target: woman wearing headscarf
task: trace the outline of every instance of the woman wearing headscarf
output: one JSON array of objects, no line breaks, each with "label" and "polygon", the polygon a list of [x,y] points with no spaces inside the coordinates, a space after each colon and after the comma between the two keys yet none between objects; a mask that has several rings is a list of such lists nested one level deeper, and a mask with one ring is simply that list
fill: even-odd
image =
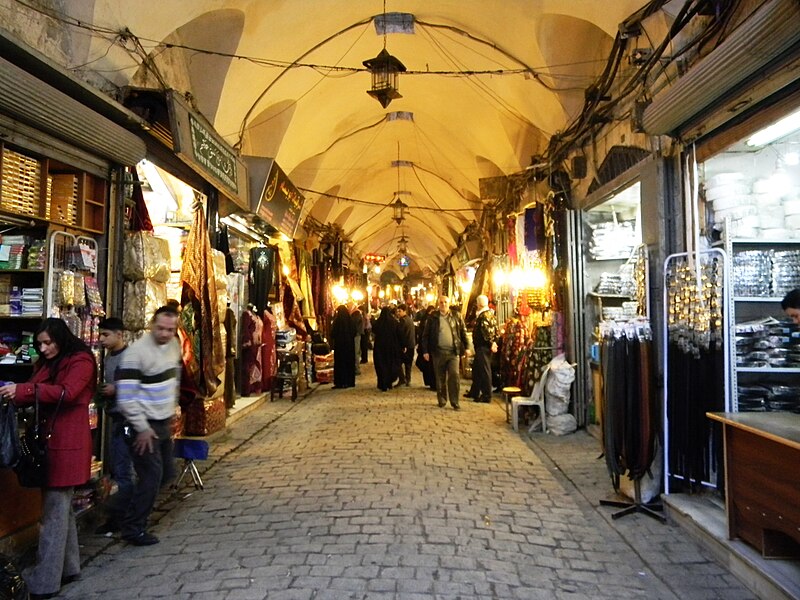
[{"label": "woman wearing headscarf", "polygon": [[398,323],[389,307],[383,307],[379,317],[373,324],[372,328],[374,340],[373,358],[377,379],[377,386],[379,390],[386,391],[391,388],[393,384],[398,378],[400,374],[401,354],[400,349]]},{"label": "woman wearing headscarf", "polygon": [[346,306],[340,305],[336,310],[331,326],[330,334],[332,347],[334,352],[334,388],[347,388],[355,386],[356,367],[355,362],[355,330],[352,318]]},{"label": "woman wearing headscarf", "polygon": [[48,459],[46,484],[42,489],[42,514],[36,564],[23,572],[32,600],[56,597],[63,583],[68,583],[78,578],[80,571],[80,559],[77,530],[72,505],[74,487],[87,483],[91,474],[92,445],[88,407],[94,395],[97,379],[97,366],[93,355],[87,345],[73,334],[62,319],[46,318],[37,329],[35,340],[40,356],[27,383],[10,383],[0,386],[0,395],[11,400],[18,406],[32,405],[37,397],[40,405],[39,416],[41,426],[45,432],[51,432],[48,441]]}]

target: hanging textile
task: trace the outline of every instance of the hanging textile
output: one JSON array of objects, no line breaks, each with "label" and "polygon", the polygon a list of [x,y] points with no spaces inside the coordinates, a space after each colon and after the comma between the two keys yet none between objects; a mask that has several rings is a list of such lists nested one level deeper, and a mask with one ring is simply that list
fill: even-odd
[{"label": "hanging textile", "polygon": [[503,386],[514,386],[521,387],[522,371],[522,358],[528,338],[528,333],[527,328],[523,321],[517,317],[514,317],[506,323],[503,337],[501,363],[500,367],[501,371],[501,381]]},{"label": "hanging textile", "polygon": [[242,315],[242,387],[241,392],[242,396],[250,396],[262,392],[262,352],[263,322],[254,311],[252,304]]},{"label": "hanging textile", "polygon": [[659,405],[656,394],[651,335],[649,325],[641,323],[632,323],[625,325],[617,325],[603,332],[603,342],[601,346],[601,365],[603,377],[603,446],[607,468],[615,490],[619,490],[621,476],[626,475],[633,481],[640,480],[647,472],[655,456],[659,429]]},{"label": "hanging textile", "polygon": [[263,311],[263,326],[261,342],[261,383],[262,391],[272,390],[273,380],[277,372],[277,354],[276,350],[277,338],[277,318],[268,310]]},{"label": "hanging textile", "polygon": [[316,315],[310,269],[311,269],[311,254],[304,250],[298,250],[298,282],[305,301],[301,305],[303,317],[310,318],[315,318]]},{"label": "hanging textile", "polygon": [[214,274],[213,256],[211,250],[204,212],[201,203],[196,203],[193,220],[186,244],[180,278],[199,305],[199,324],[201,343],[201,390],[209,397],[213,396],[220,382],[220,376],[225,370],[225,354],[221,337],[217,333],[220,329],[216,282]]},{"label": "hanging textile", "polygon": [[516,217],[509,217],[506,221],[505,225],[506,227],[506,236],[508,239],[508,258],[511,266],[517,265],[517,246],[519,242],[517,240],[517,221]]},{"label": "hanging textile", "polygon": [[223,253],[225,260],[225,265],[226,275],[235,271],[233,258],[230,252],[230,245],[227,225],[222,224],[217,233],[217,247],[216,249]]},{"label": "hanging textile", "polygon": [[528,251],[540,251],[544,252],[546,240],[544,217],[544,206],[537,203],[534,207],[526,208],[524,212],[524,233],[525,249]]},{"label": "hanging textile", "polygon": [[541,378],[545,368],[553,357],[550,327],[537,327],[534,335],[530,337],[524,345],[521,358],[522,372],[521,382],[522,396],[528,396],[532,393],[533,387]]},{"label": "hanging textile", "polygon": [[224,326],[226,334],[225,355],[226,359],[225,376],[225,385],[224,396],[227,409],[232,409],[234,405],[236,397],[235,372],[235,366],[237,346],[235,334],[237,327],[237,319],[234,311],[228,306],[225,313]]},{"label": "hanging textile", "polygon": [[132,213],[130,217],[130,231],[146,231],[153,232],[154,230],[144,198],[141,184],[136,169],[131,170],[133,184],[132,195],[133,206]]},{"label": "hanging textile", "polygon": [[263,314],[271,297],[275,280],[275,270],[277,258],[277,248],[273,246],[258,246],[250,249],[250,257],[248,278],[249,288],[249,299],[256,307],[259,314]]}]

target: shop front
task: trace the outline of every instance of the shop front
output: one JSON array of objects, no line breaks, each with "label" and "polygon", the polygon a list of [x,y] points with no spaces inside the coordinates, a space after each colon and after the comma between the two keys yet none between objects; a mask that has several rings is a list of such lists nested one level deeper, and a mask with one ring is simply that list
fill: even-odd
[{"label": "shop front", "polygon": [[229,314],[229,298],[240,299],[239,286],[228,278],[230,262],[225,254],[211,245],[220,246],[219,220],[222,215],[249,208],[249,185],[247,167],[204,119],[175,93],[128,88],[125,92],[125,105],[148,121],[147,160],[140,162],[129,175],[131,195],[124,210],[126,236],[119,284],[126,292],[120,310],[132,338],[142,335],[156,308],[172,300],[181,307],[180,335],[183,349],[184,377],[178,433],[200,436],[208,435],[224,428],[227,410],[235,400],[237,378],[234,361],[237,318]]},{"label": "shop front", "polygon": [[[119,197],[122,167],[134,164],[146,154],[144,144],[138,137],[75,98],[81,95],[60,88],[80,85],[53,66],[3,37],[0,42],[5,50],[0,69],[0,213],[0,380],[17,382],[28,381],[38,354],[32,338],[43,317],[62,317],[72,332],[92,347],[99,364],[98,324],[113,301],[115,292],[108,276],[117,265],[102,249],[116,242],[114,205]],[[11,469],[0,469],[0,489],[4,490],[0,516],[0,548],[27,545],[40,514],[40,490],[20,488]],[[73,503],[78,514],[92,506],[102,494],[104,441],[101,410],[90,406],[90,419],[93,435],[92,481],[76,490]],[[132,118],[122,107],[98,98],[91,99],[124,118]]]},{"label": "shop front", "polygon": [[[765,574],[764,590],[796,594],[797,569],[758,557],[797,557],[800,553],[795,502],[781,502],[783,489],[796,498],[800,489],[781,474],[798,470],[796,440],[800,431],[797,376],[800,371],[794,342],[800,331],[785,315],[780,301],[800,284],[796,271],[800,250],[794,231],[800,223],[800,159],[800,84],[796,68],[800,61],[800,34],[794,24],[800,16],[798,4],[778,1],[765,4],[646,109],[642,120],[649,133],[669,134],[684,140],[680,172],[685,201],[684,207],[686,252],[665,262],[665,434],[666,454],[664,487],[673,512],[697,526],[725,504],[726,538],[743,540],[756,549],[758,554],[739,553],[734,543],[722,542]],[[742,454],[738,420],[748,420],[750,450]],[[765,435],[773,441],[769,451],[757,445]]]}]

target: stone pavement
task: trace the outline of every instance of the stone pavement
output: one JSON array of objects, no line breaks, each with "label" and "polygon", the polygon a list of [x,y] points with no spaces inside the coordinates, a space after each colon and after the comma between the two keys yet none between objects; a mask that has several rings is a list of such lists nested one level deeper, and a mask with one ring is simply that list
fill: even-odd
[{"label": "stone pavement", "polygon": [[203,463],[205,490],[194,492],[192,487],[161,499],[152,530],[162,539],[159,545],[141,548],[113,539],[81,534],[85,563],[81,580],[64,588],[59,598],[92,599],[170,598],[198,600],[425,599],[513,598],[518,599],[743,599],[754,597],[679,529],[637,514],[612,522],[610,509],[597,507],[597,499],[608,496],[611,488],[596,440],[584,432],[559,438],[542,434],[516,434],[506,423],[502,403],[478,404],[462,399],[462,411],[437,408],[434,392],[418,386],[378,392],[371,369],[366,369],[355,389],[335,390],[323,385],[301,401],[281,400],[265,404],[233,425],[226,436],[212,444],[212,457]]}]

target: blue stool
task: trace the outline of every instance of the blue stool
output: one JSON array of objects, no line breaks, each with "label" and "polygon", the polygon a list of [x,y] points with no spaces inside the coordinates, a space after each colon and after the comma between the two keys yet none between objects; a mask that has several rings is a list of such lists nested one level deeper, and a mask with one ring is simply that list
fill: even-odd
[{"label": "blue stool", "polygon": [[207,441],[197,439],[181,438],[174,439],[174,456],[184,460],[184,467],[179,477],[173,485],[173,489],[179,489],[182,482],[187,473],[191,474],[195,488],[200,490],[204,489],[204,485],[194,461],[197,460],[206,460],[208,457],[209,446]]}]

